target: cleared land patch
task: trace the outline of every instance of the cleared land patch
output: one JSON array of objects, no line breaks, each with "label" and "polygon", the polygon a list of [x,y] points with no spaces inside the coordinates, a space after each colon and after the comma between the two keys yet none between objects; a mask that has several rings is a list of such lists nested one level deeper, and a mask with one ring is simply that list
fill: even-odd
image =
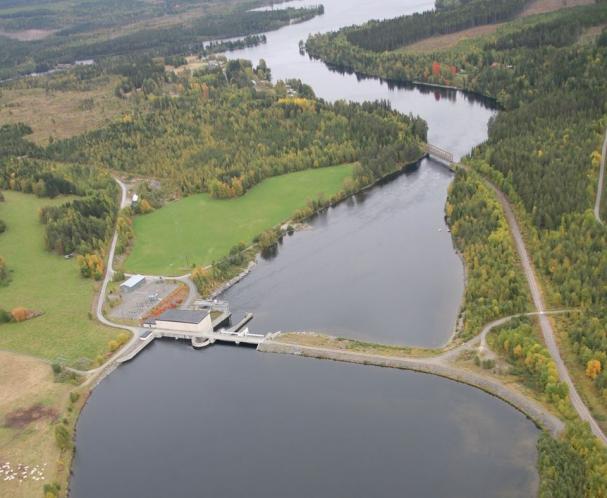
[{"label": "cleared land patch", "polygon": [[129,100],[117,98],[113,92],[119,81],[119,77],[108,77],[97,83],[91,88],[86,90],[47,90],[43,88],[1,88],[0,93],[0,122],[4,124],[27,123],[34,132],[28,138],[38,144],[47,145],[51,135],[54,139],[65,139],[101,127],[132,106]]},{"label": "cleared land patch", "polygon": [[304,207],[308,199],[315,199],[321,192],[328,197],[341,190],[345,179],[352,174],[352,164],[303,171],[271,178],[256,186],[242,197],[226,200],[213,199],[207,194],[194,195],[168,205],[151,214],[136,217],[134,222],[135,240],[132,252],[125,262],[126,271],[162,275],[177,275],[191,271],[193,265],[206,265],[226,255],[230,248],[242,241],[248,243],[259,233],[289,218],[297,208]]},{"label": "cleared land patch", "polygon": [[[418,52],[429,52],[453,48],[459,43],[466,40],[495,33],[498,29],[509,23],[496,23],[498,24],[483,25],[444,35],[427,38],[406,46],[402,50]],[[566,8],[593,4],[594,0],[536,0],[527,6],[519,17],[526,17],[538,14],[551,12]]]},{"label": "cleared land patch", "polygon": [[68,260],[46,251],[44,247],[44,227],[38,222],[37,210],[43,206],[64,203],[66,199],[40,199],[32,195],[6,191],[4,195],[7,201],[0,203],[0,218],[7,223],[7,231],[0,236],[0,253],[5,259],[8,267],[12,272],[12,280],[8,286],[0,288],[0,307],[8,310],[20,306],[43,312],[42,316],[23,322],[0,325],[0,349],[15,351],[41,357],[53,361],[61,357],[71,364],[84,357],[92,361],[98,355],[106,352],[108,341],[116,337],[118,333],[97,323],[89,314],[94,293],[94,284],[80,276],[76,262],[72,259]]}]

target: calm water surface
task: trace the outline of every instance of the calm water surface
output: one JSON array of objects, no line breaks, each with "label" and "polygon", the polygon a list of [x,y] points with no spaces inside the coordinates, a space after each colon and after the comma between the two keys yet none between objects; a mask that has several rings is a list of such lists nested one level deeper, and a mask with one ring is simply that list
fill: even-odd
[{"label": "calm water surface", "polygon": [[[386,369],[259,353],[249,349],[220,346],[196,352],[183,343],[161,342],[152,345],[133,362],[121,367],[97,387],[79,419],[71,496],[75,498],[183,498],[278,497],[309,498],[372,497],[455,498],[530,497],[538,489],[535,467],[537,429],[522,415],[504,403],[470,387],[431,376]],[[450,173],[430,161],[424,161],[418,169],[330,210],[311,222],[312,228],[287,238],[273,261],[262,261],[248,277],[226,294],[236,312],[253,311],[256,316],[250,327],[257,330],[313,329],[379,341],[435,346],[446,342],[453,328],[463,289],[463,272],[442,217]],[[268,44],[230,54],[255,60],[265,57],[276,79],[296,77],[312,85],[320,98],[359,100],[388,99],[397,110],[418,114],[428,120],[430,141],[460,156],[485,139],[490,111],[483,103],[458,93],[391,87],[380,81],[332,72],[321,63],[298,54],[298,41],[312,34],[379,17],[391,17],[431,7],[432,1],[326,0],[324,16],[268,34]]]},{"label": "calm water surface", "polygon": [[479,391],[435,377],[394,370],[262,353],[239,347],[217,346],[199,352],[173,341],[154,344],[134,362],[121,367],[96,389],[79,421],[72,498],[243,498],[377,497],[454,498],[530,497],[538,485],[534,470],[536,430],[531,422],[507,405]]},{"label": "calm water surface", "polygon": [[341,204],[311,221],[311,230],[300,231],[285,239],[275,258],[266,261],[261,258],[254,272],[222,295],[235,310],[253,312],[255,316],[249,327],[252,331],[320,330],[334,335],[392,343],[404,343],[417,346],[436,347],[445,343],[453,331],[463,288],[462,265],[452,247],[451,238],[443,219],[445,196],[452,175],[446,168],[430,161],[423,161],[420,167],[366,193]]}]

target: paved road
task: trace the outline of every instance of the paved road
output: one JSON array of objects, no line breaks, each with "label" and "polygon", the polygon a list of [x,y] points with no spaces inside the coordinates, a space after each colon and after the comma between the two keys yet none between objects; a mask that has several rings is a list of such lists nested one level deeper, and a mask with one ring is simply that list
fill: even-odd
[{"label": "paved road", "polygon": [[[106,270],[100,291],[98,296],[96,308],[96,315],[98,320],[105,325],[111,327],[130,331],[133,335],[129,343],[119,350],[106,364],[114,360],[121,352],[130,348],[139,338],[140,333],[138,328],[114,323],[107,319],[103,314],[103,306],[108,285],[113,276],[113,262],[119,233],[115,230],[110,246]],[[120,209],[124,208],[127,203],[127,190],[125,185],[118,178],[114,178],[121,189],[121,198]]]},{"label": "paved road", "polygon": [[594,209],[594,215],[599,223],[603,223],[601,219],[600,214],[601,201],[604,188],[605,167],[607,152],[607,129],[606,131],[605,138],[603,143],[601,160],[599,174],[597,190],[596,199]]},{"label": "paved road", "polygon": [[495,192],[502,206],[514,240],[531,292],[534,305],[539,314],[539,322],[546,346],[556,364],[560,379],[568,385],[571,402],[581,419],[588,422],[593,432],[603,443],[607,445],[607,438],[581,398],[564,362],[561,357],[552,324],[546,315],[543,296],[530,259],[517,221],[510,203],[503,193],[488,182],[491,187]]}]

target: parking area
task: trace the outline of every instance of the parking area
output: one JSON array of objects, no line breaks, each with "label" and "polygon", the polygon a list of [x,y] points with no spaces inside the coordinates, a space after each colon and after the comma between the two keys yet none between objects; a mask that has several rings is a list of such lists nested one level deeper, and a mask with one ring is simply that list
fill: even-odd
[{"label": "parking area", "polygon": [[115,299],[117,303],[111,310],[109,314],[111,318],[123,320],[134,320],[138,321],[179,286],[177,282],[171,280],[161,279],[157,279],[153,280],[147,279],[145,283],[134,289],[129,292],[120,291],[120,300],[116,295]]}]

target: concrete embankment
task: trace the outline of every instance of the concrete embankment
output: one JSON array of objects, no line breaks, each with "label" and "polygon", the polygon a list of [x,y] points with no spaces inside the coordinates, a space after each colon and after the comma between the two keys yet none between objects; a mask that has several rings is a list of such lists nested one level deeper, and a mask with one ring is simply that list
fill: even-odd
[{"label": "concrete embankment", "polygon": [[410,370],[439,376],[475,387],[501,399],[511,405],[530,418],[539,427],[556,436],[564,430],[564,423],[535,401],[507,387],[499,381],[443,363],[437,358],[410,358],[392,357],[308,346],[304,346],[267,340],[258,346],[258,351],[272,353],[291,354],[315,358],[401,369]]}]

